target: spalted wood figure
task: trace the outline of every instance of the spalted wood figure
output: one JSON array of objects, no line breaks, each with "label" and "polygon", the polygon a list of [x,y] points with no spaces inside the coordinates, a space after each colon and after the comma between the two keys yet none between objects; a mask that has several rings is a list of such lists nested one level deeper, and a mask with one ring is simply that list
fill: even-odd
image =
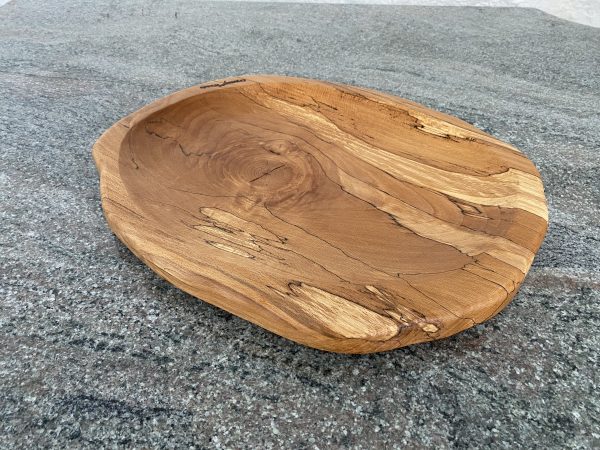
[{"label": "spalted wood figure", "polygon": [[270,76],[246,76],[206,83],[165,97],[119,121],[98,140],[93,151],[100,174],[103,209],[111,229],[141,260],[174,285],[199,298],[294,341],[323,350],[352,353],[376,352],[449,336],[495,316],[512,299],[529,268],[546,232],[548,216],[542,183],[535,167],[520,151],[462,121],[406,100],[366,89],[306,79]]}]

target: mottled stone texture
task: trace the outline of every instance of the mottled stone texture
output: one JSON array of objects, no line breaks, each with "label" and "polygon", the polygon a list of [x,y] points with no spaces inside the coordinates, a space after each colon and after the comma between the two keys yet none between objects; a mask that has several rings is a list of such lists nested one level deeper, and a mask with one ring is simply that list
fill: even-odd
[{"label": "mottled stone texture", "polygon": [[[600,447],[598,384],[600,309],[600,117],[600,30],[562,21],[534,10],[221,3],[124,1],[60,1],[14,0],[0,10],[0,447],[85,446],[268,448],[426,448],[596,448]],[[303,348],[201,302],[168,285],[137,260],[110,232],[101,213],[97,175],[89,150],[102,131],[124,115],[165,94],[207,80],[246,73],[274,73],[315,77],[376,88],[406,97],[457,116],[521,148],[537,165],[546,183],[551,222],[548,235],[530,273],[514,302],[494,320],[447,340],[369,356],[342,356]]]}]

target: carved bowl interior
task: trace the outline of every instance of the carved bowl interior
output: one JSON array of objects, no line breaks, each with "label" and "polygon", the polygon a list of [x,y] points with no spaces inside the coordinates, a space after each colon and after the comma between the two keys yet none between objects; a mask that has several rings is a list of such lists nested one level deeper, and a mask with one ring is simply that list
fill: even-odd
[{"label": "carved bowl interior", "polygon": [[170,282],[193,295],[292,340],[324,350],[353,353],[380,351],[448,336],[492,317],[506,306],[522,282],[543,239],[547,225],[547,211],[541,179],[533,164],[518,150],[460,120],[396,97],[365,89],[306,79],[269,76],[247,76],[208,83],[167,96],[119,121],[102,136],[93,149],[100,175],[103,207],[112,230],[143,261]]}]

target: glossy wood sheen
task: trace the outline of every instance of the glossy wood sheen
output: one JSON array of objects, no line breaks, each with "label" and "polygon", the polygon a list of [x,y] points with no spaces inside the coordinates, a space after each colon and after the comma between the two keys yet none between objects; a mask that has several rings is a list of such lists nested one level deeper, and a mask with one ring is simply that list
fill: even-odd
[{"label": "glossy wood sheen", "polygon": [[112,231],[147,265],[181,289],[289,339],[324,350],[353,353],[381,351],[448,336],[495,316],[512,299],[530,266],[544,236],[548,218],[542,183],[534,166],[521,152],[464,122],[403,99],[365,89],[305,79],[269,76],[246,76],[207,83],[167,96],[119,121],[102,136],[93,149],[100,175],[103,208]]}]

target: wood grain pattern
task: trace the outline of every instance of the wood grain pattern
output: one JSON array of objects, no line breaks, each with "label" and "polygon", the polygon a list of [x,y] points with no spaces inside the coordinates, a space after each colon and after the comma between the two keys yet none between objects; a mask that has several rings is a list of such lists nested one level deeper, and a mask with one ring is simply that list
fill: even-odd
[{"label": "wood grain pattern", "polygon": [[519,150],[457,119],[400,98],[365,89],[306,79],[269,76],[245,76],[206,83],[165,97],[119,121],[100,138],[92,150],[100,174],[103,209],[111,229],[142,260],[170,282],[189,293],[291,340],[324,350],[352,353],[381,351],[449,336],[490,318],[504,308],[518,290],[546,233],[548,217],[542,182],[533,164]]}]

